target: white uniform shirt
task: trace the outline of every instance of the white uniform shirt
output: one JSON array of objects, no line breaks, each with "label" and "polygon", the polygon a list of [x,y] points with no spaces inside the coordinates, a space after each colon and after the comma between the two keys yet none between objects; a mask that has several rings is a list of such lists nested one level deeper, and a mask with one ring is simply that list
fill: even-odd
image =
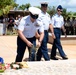
[{"label": "white uniform shirt", "polygon": [[50,15],[46,12],[46,14],[43,12],[42,11],[39,15],[39,19],[43,22],[44,30],[48,30],[49,28],[49,26],[51,23]]},{"label": "white uniform shirt", "polygon": [[[36,21],[32,23],[30,19],[30,18],[29,14],[28,16],[22,18],[18,27],[18,31],[19,30],[23,31],[23,33],[26,38],[30,38],[34,37],[37,30],[39,29],[40,32],[44,32],[44,29],[42,24],[40,20],[40,23],[39,20],[36,20]],[[38,21],[41,25],[40,26],[36,26],[37,23],[38,25]]]},{"label": "white uniform shirt", "polygon": [[64,25],[64,21],[63,16],[60,15],[60,16],[57,14],[55,14],[52,18],[52,24],[54,28],[60,28]]}]

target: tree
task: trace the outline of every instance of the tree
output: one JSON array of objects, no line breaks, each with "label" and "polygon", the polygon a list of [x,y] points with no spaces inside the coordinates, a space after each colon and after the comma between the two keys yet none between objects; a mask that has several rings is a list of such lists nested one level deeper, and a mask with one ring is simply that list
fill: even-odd
[{"label": "tree", "polygon": [[21,10],[25,10],[26,6],[25,5],[21,5],[21,7],[20,5],[18,9]]},{"label": "tree", "polygon": [[14,7],[18,5],[14,2],[17,0],[0,0],[0,16],[4,14],[8,14],[10,9],[14,8]]},{"label": "tree", "polygon": [[31,6],[28,2],[27,4],[22,4],[21,7],[20,5],[18,9],[21,10],[25,10],[25,9],[29,10],[27,9]]},{"label": "tree", "polygon": [[56,9],[54,5],[53,7],[48,7],[48,11],[46,11],[50,14],[51,18],[56,12]]},{"label": "tree", "polygon": [[28,2],[28,4],[22,4],[21,7],[20,5],[18,9],[21,10],[25,10],[25,9],[29,10],[27,9],[31,6]]},{"label": "tree", "polygon": [[65,8],[63,8],[63,10],[62,14],[64,18],[68,17],[68,14]]},{"label": "tree", "polygon": [[31,5],[28,3],[25,5],[27,10],[28,10],[28,9]]},{"label": "tree", "polygon": [[72,15],[76,16],[76,12]]}]

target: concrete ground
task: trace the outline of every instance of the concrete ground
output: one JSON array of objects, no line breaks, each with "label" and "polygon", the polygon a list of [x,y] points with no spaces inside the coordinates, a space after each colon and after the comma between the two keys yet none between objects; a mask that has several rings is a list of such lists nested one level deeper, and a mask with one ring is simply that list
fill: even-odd
[{"label": "concrete ground", "polygon": [[[0,36],[0,57],[3,57],[4,58],[4,62],[7,63],[9,62],[10,63],[15,61],[16,53],[16,47],[17,49],[16,40],[17,42],[16,38],[17,40],[17,36]],[[74,44],[62,44],[63,48],[69,59],[67,60],[72,59],[76,59],[76,44],[72,45]],[[23,59],[28,58],[28,49],[27,51],[26,49],[25,54]],[[49,44],[48,45],[49,53],[50,51],[52,46],[53,45]],[[66,41],[67,41],[67,40],[66,39]]]}]

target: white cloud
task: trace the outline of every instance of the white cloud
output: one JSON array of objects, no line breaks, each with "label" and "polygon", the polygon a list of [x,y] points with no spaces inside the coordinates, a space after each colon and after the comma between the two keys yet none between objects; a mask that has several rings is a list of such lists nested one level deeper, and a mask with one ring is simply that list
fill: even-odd
[{"label": "white cloud", "polygon": [[[72,11],[76,12],[76,0],[46,0],[48,2],[49,4],[49,6],[53,6],[57,7],[58,5],[62,5],[64,9],[65,7],[68,11]],[[45,0],[23,0],[24,1],[20,0],[17,0],[17,3],[21,4],[19,5],[29,3],[33,6],[40,6],[40,2],[45,1]]]},{"label": "white cloud", "polygon": [[69,0],[68,5],[73,7],[76,6],[76,0]]},{"label": "white cloud", "polygon": [[76,12],[76,1],[75,3],[76,0],[66,0],[64,6],[67,10],[67,11],[71,11]]},{"label": "white cloud", "polygon": [[54,4],[53,2],[53,6],[56,6],[60,4],[64,7],[62,8],[66,8],[68,10],[66,11],[71,11],[76,12],[76,0],[53,0]]}]

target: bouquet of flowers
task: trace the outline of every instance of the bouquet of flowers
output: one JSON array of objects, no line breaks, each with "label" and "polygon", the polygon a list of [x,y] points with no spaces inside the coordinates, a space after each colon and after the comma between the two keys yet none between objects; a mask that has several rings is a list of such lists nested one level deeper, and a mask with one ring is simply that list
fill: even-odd
[{"label": "bouquet of flowers", "polygon": [[15,70],[19,69],[22,69],[23,65],[19,63],[14,62],[10,64],[11,69],[17,69]]},{"label": "bouquet of flowers", "polygon": [[28,66],[26,62],[14,62],[10,64],[11,69],[16,69],[16,70],[24,68],[28,68]]},{"label": "bouquet of flowers", "polygon": [[0,63],[0,73],[4,72],[6,69],[5,64]]}]

